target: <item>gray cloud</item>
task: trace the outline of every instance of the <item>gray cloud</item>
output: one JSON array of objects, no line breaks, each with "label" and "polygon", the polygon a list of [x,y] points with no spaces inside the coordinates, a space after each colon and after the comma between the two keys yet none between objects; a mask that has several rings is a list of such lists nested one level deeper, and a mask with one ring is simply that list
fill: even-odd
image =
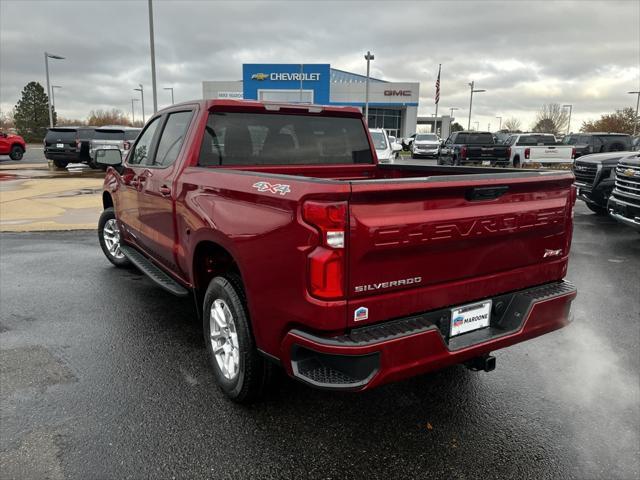
[{"label": "gray cloud", "polygon": [[[496,124],[495,115],[518,116],[528,127],[542,102],[574,103],[574,127],[586,119],[633,104],[633,98],[625,92],[640,88],[640,3],[635,1],[581,2],[350,2],[179,2],[158,0],[154,2],[159,106],[168,104],[169,94],[160,88],[173,85],[177,101],[201,97],[201,81],[219,79],[239,79],[243,62],[327,62],[341,69],[364,72],[363,54],[368,48],[376,54],[372,75],[392,80],[421,82],[421,114],[431,114],[437,63],[443,63],[441,109],[460,107],[459,116],[466,119],[468,104],[468,82],[472,79],[488,91],[474,98],[474,121]],[[43,50],[67,56],[64,61],[51,61],[52,82],[64,88],[55,92],[60,115],[83,119],[91,109],[116,107],[129,111],[136,84],[144,83],[148,112],[151,105],[151,91],[146,1],[0,1],[0,106],[3,111],[13,107],[24,85],[33,79],[44,83]]]}]

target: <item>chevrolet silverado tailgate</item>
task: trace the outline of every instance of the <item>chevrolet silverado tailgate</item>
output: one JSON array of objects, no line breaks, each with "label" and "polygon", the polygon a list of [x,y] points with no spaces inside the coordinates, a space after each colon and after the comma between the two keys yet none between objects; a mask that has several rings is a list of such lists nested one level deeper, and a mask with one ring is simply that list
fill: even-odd
[{"label": "chevrolet silverado tailgate", "polygon": [[571,234],[573,197],[571,172],[528,172],[518,173],[464,174],[395,180],[353,181],[350,202],[350,231],[348,247],[348,273],[349,325],[359,325],[426,311],[560,279],[564,276]]}]

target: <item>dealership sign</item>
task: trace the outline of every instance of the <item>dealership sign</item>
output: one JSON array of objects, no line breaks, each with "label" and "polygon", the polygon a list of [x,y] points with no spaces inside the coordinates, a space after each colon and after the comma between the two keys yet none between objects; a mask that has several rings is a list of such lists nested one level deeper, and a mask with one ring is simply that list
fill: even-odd
[{"label": "dealership sign", "polygon": [[243,92],[221,91],[217,93],[217,98],[220,99],[243,99]]},{"label": "dealership sign", "polygon": [[390,97],[396,96],[400,96],[411,97],[412,95],[412,91],[410,90],[385,90],[384,92],[384,96]]},{"label": "dealership sign", "polygon": [[273,72],[271,73],[256,73],[251,75],[251,79],[261,81],[268,79],[274,81],[320,81],[320,73],[305,73],[283,72]]}]

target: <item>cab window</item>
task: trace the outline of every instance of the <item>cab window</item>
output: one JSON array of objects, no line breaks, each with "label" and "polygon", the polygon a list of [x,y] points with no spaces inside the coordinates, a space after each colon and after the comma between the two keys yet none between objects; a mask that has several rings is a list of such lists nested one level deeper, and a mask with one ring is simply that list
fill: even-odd
[{"label": "cab window", "polygon": [[169,114],[161,135],[153,163],[154,166],[167,167],[174,163],[179,154],[190,122],[193,115],[193,111],[186,111],[182,112],[177,112]]}]

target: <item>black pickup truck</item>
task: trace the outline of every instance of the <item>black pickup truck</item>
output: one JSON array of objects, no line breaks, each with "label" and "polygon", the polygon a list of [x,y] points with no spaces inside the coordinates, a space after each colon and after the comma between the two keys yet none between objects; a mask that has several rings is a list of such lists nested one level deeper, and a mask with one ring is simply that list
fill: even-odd
[{"label": "black pickup truck", "polygon": [[634,228],[640,233],[640,153],[636,152],[621,159],[615,169],[615,187],[608,201],[608,206],[609,214],[619,222]]},{"label": "black pickup truck", "polygon": [[575,178],[575,184],[578,190],[577,197],[585,202],[586,206],[593,212],[600,215],[605,215],[607,212],[607,203],[614,188],[615,178],[615,167],[621,159],[631,154],[631,152],[610,152],[606,153],[601,153],[585,155],[576,160],[573,166]]},{"label": "black pickup truck", "polygon": [[509,146],[495,144],[492,132],[463,131],[459,131],[451,134],[449,138],[441,144],[438,160],[438,165],[459,165],[473,163],[489,162],[491,166],[500,165],[509,165]]}]

